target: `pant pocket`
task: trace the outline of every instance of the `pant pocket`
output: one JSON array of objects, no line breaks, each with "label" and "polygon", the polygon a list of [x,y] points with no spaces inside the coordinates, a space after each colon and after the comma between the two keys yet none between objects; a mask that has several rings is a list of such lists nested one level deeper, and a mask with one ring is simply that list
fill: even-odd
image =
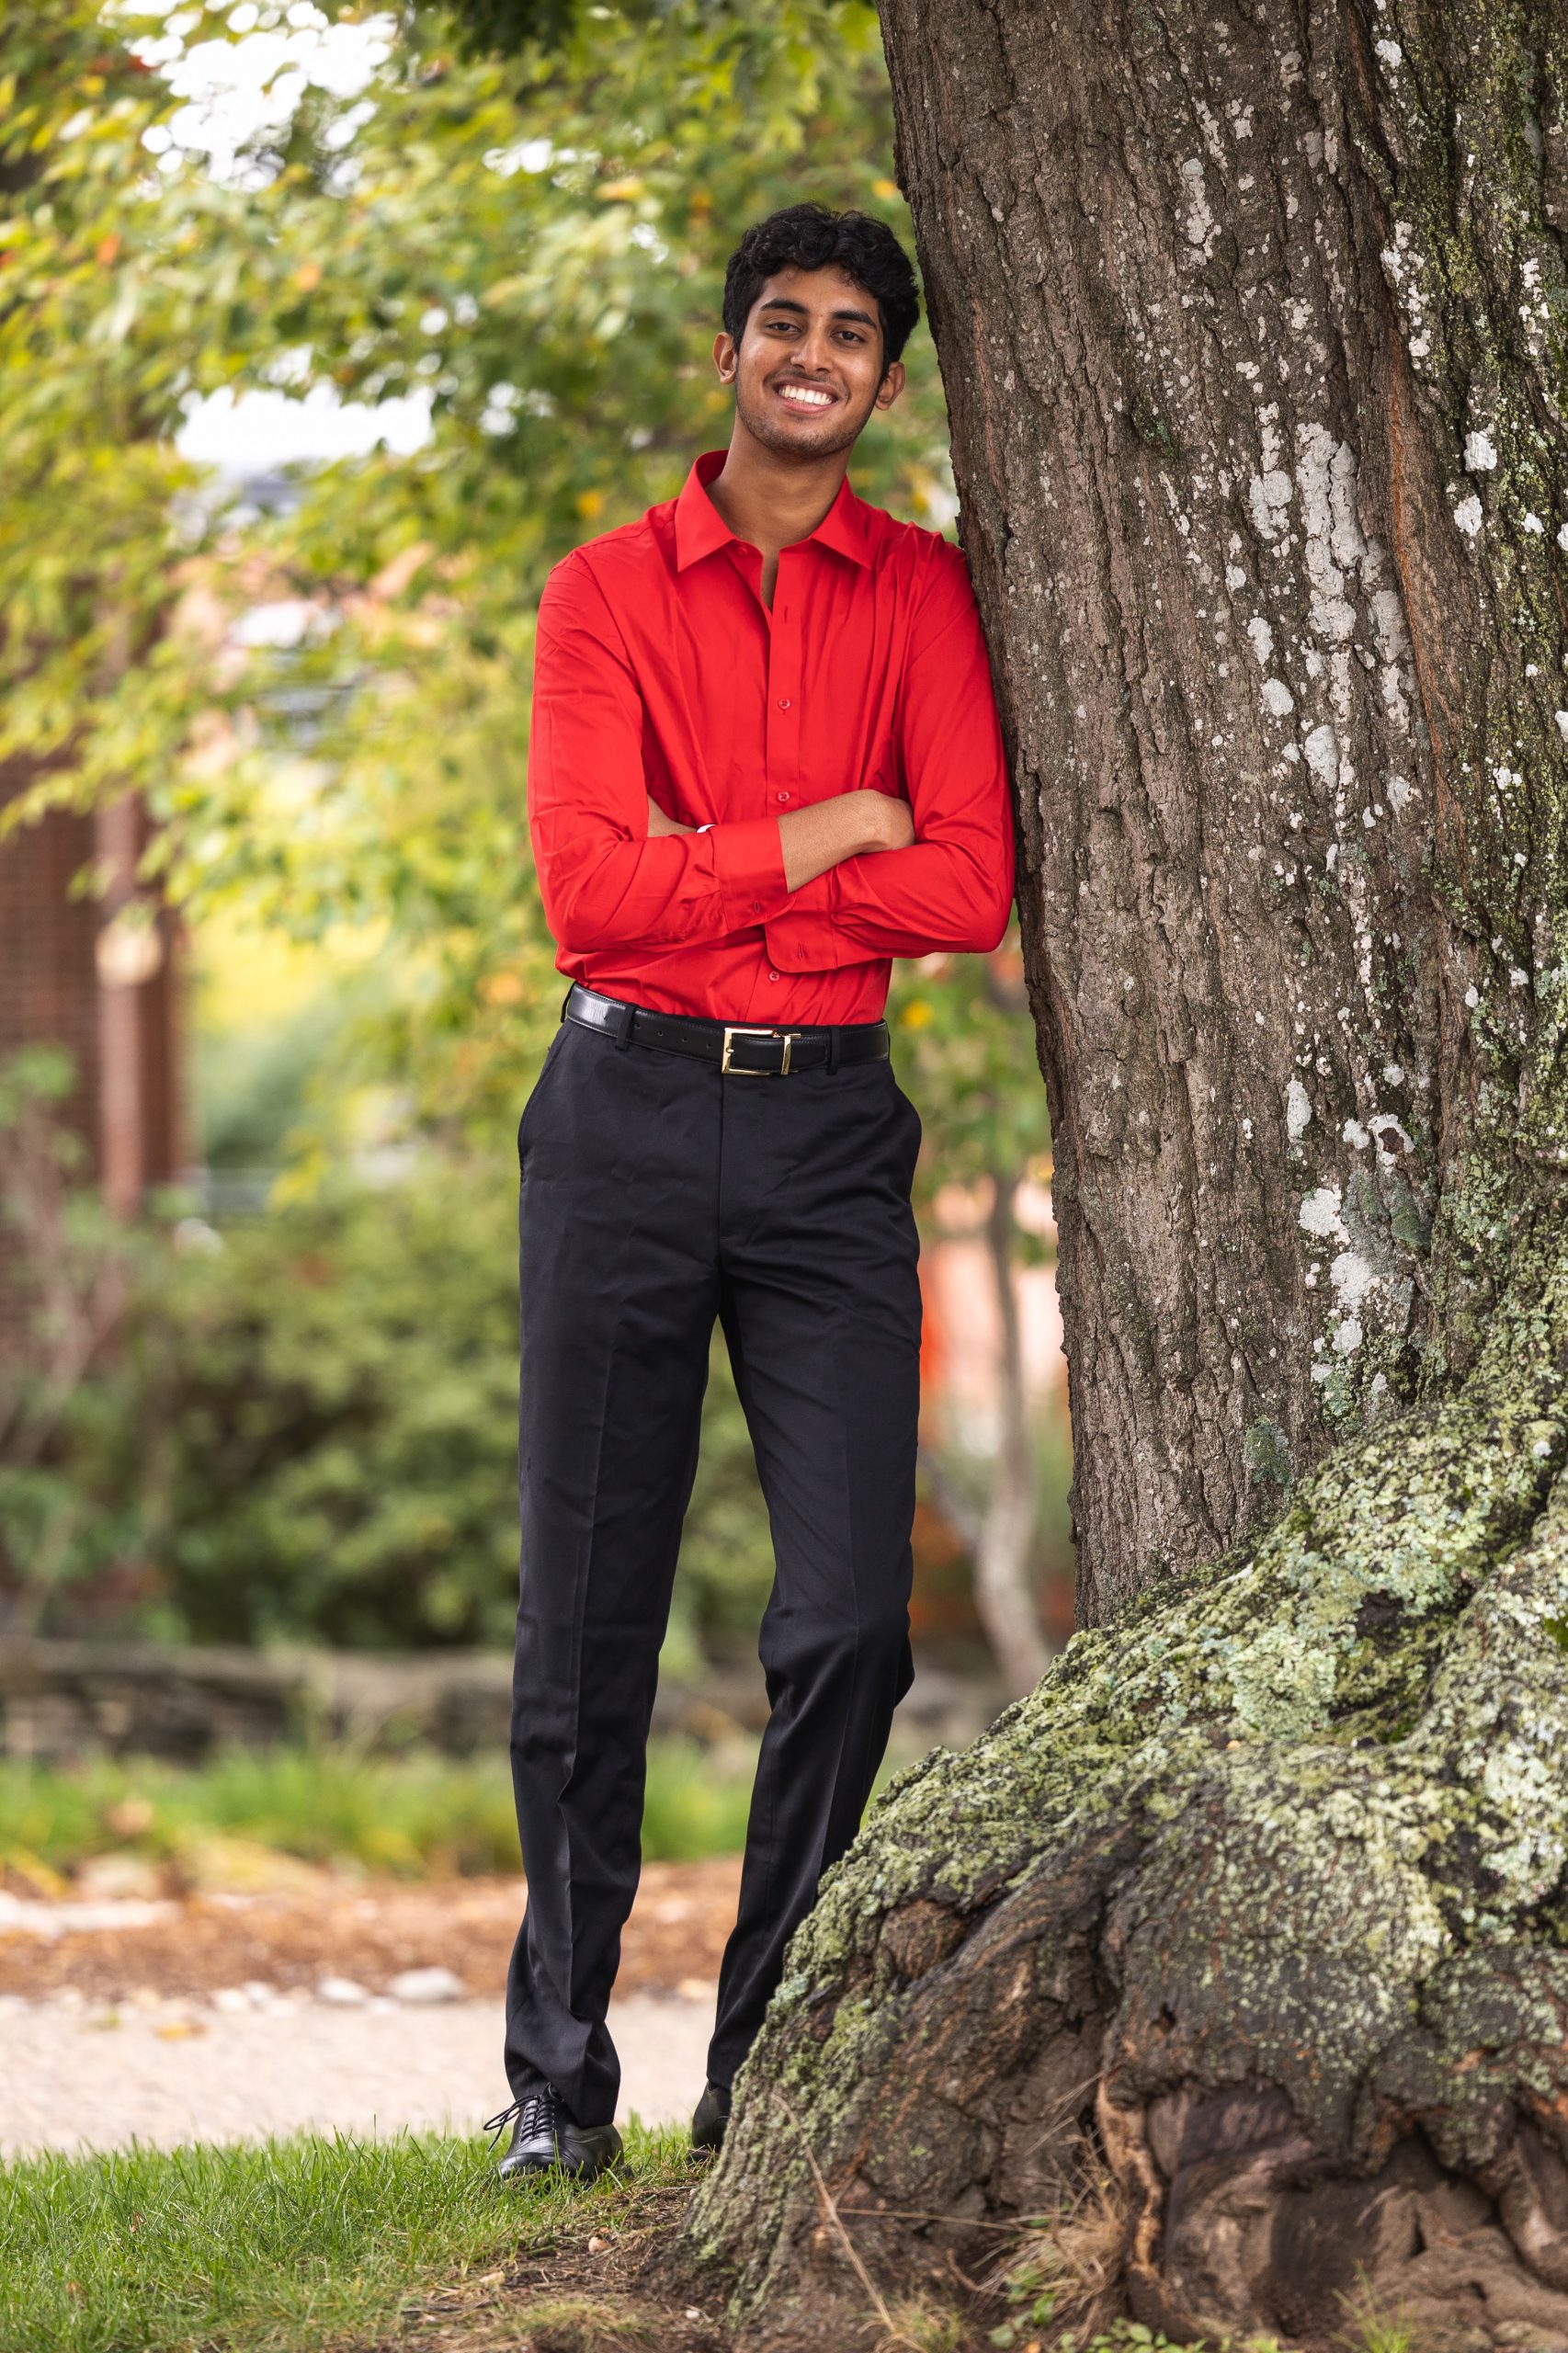
[{"label": "pant pocket", "polygon": [[528,1129],[544,1089],[547,1078],[560,1060],[569,1025],[563,1020],[551,1042],[524,1106],[517,1128],[517,1149],[520,1166],[525,1153]]}]

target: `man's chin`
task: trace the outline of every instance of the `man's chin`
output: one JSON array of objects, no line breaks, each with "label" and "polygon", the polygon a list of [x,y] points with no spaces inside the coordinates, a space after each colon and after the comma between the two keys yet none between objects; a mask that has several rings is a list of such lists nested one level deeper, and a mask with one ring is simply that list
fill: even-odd
[{"label": "man's chin", "polygon": [[749,404],[738,408],[739,417],[753,439],[771,451],[802,460],[817,460],[852,448],[865,421],[847,421],[836,412],[830,420],[798,426],[769,415],[758,415]]}]

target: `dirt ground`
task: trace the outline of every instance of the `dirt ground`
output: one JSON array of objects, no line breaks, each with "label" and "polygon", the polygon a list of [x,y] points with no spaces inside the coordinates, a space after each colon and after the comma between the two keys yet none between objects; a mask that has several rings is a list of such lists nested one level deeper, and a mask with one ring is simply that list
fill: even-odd
[{"label": "dirt ground", "polygon": [[[91,2001],[123,2001],[137,1994],[187,1997],[257,1981],[286,1990],[312,1988],[327,1973],[353,1980],[371,1994],[382,1993],[394,1976],[412,1968],[445,1966],[478,1994],[503,1983],[522,1906],[522,1882],[515,1876],[426,1884],[350,1881],[323,1872],[314,1887],[254,1895],[205,1894],[171,1900],[143,1924],[70,1930],[53,1937],[0,1927],[0,1992],[37,2001],[73,1988]],[[621,1995],[653,1990],[710,1994],[734,1914],[739,1882],[738,1857],[687,1864],[650,1864],[645,1869],[625,1938],[617,1988]]]},{"label": "dirt ground", "polygon": [[404,2306],[398,2339],[348,2348],[346,2353],[407,2353],[411,2342],[423,2353],[722,2353],[733,2343],[719,2312],[689,2301],[707,2292],[682,2282],[672,2269],[668,2251],[683,2219],[689,2193],[678,2186],[648,2190],[631,2200],[614,2227],[581,2237],[563,2231],[553,2240],[529,2242],[517,2263],[478,2279],[462,2281]]}]

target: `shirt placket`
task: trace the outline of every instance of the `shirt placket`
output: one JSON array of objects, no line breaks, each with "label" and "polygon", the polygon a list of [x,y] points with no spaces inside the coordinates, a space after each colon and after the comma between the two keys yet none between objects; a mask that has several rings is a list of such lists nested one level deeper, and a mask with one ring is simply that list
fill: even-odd
[{"label": "shirt placket", "polygon": [[[799,805],[801,700],[800,615],[802,600],[796,569],[806,556],[784,550],[778,560],[769,631],[767,783],[768,813],[782,817]],[[769,961],[766,984],[770,993],[781,983],[781,973]]]},{"label": "shirt placket", "polygon": [[[739,560],[767,626],[767,668],[765,734],[765,813],[776,817],[787,814],[799,804],[800,771],[801,594],[795,576],[796,556],[786,565],[791,551],[781,551],[775,580],[774,602],[770,608],[761,592],[762,552],[745,542],[735,542]],[[769,961],[765,965],[759,1000],[752,1009],[765,1017],[770,1010],[770,996],[785,977]]]}]

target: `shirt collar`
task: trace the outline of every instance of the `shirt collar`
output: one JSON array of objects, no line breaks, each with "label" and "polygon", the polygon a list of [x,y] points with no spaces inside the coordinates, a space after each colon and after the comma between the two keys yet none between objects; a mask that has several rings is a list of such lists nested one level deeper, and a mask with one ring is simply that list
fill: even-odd
[{"label": "shirt collar", "polygon": [[[706,485],[722,469],[728,452],[724,449],[700,452],[694,460],[676,504],[675,529],[677,573],[728,541],[738,540],[708,494]],[[821,542],[865,567],[870,563],[868,537],[858,501],[846,474],[833,504],[807,539]]]}]

